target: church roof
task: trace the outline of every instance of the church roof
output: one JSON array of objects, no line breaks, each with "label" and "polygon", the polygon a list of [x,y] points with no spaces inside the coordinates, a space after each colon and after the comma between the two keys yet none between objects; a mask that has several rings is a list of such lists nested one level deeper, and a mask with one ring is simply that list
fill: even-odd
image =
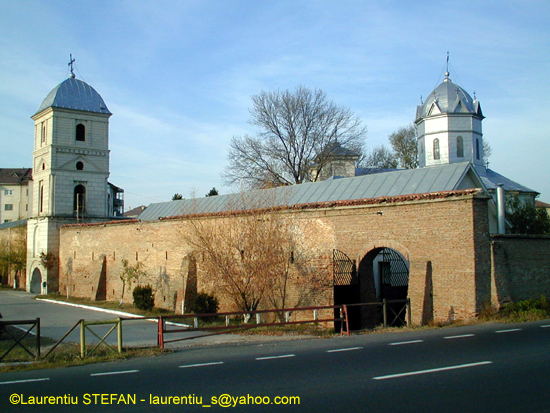
[{"label": "church roof", "polygon": [[483,117],[480,104],[477,100],[472,98],[464,89],[451,81],[447,72],[444,81],[432,91],[424,103],[417,108],[417,121],[421,118],[443,113],[468,113]]},{"label": "church roof", "polygon": [[481,167],[477,167],[476,170],[485,186],[489,190],[495,190],[499,184],[503,184],[503,189],[507,192],[520,192],[538,194],[538,192],[520,184],[490,169]]},{"label": "church roof", "polygon": [[189,214],[215,213],[247,209],[319,203],[324,202],[367,199],[450,191],[461,189],[470,189],[461,185],[465,179],[466,175],[470,174],[470,181],[476,183],[470,188],[479,188],[483,186],[476,172],[469,162],[423,168],[403,170],[315,182],[248,192],[243,194],[232,194],[151,204],[137,218],[143,221],[152,221],[168,217]]},{"label": "church roof", "polygon": [[111,115],[104,101],[97,91],[87,83],[73,77],[69,77],[53,89],[46,97],[35,114],[37,114],[50,107],[53,107],[85,111]]}]

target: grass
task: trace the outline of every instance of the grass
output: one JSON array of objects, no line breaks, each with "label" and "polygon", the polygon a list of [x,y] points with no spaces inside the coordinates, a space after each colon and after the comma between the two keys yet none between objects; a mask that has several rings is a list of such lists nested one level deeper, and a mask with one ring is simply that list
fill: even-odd
[{"label": "grass", "polygon": [[[27,352],[19,345],[15,347],[5,356],[0,364],[0,372],[56,368],[104,362],[120,361],[136,357],[146,357],[159,355],[165,352],[159,349],[153,348],[131,348],[123,349],[122,353],[114,352],[105,346],[101,346],[94,350],[92,354],[84,358],[80,358],[80,345],[77,343],[61,343],[57,348],[44,359],[37,360]],[[12,337],[19,339],[24,335],[23,331],[12,326],[6,327],[10,334],[5,331],[0,334],[0,357],[12,347],[15,342]],[[36,346],[36,337],[27,335],[21,342],[33,353],[37,355]],[[41,337],[41,354],[45,355],[55,343],[56,341],[50,338],[45,337]],[[86,347],[88,352],[92,351],[94,345],[91,345]]]},{"label": "grass", "polygon": [[125,303],[119,306],[119,302],[111,301],[98,301],[75,297],[69,297],[69,300],[65,295],[55,294],[41,295],[36,296],[37,299],[47,299],[71,303],[112,310],[125,312],[146,317],[157,317],[163,315],[171,315],[176,314],[172,311],[155,307],[151,310],[142,310],[138,309],[131,304]]}]

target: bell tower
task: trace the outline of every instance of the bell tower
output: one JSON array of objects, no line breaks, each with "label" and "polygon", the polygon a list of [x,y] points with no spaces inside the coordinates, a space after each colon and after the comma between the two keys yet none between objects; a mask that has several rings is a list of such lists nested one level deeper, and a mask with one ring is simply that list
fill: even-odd
[{"label": "bell tower", "polygon": [[104,221],[112,218],[112,195],[108,181],[109,169],[108,127],[111,114],[102,98],[93,87],[75,77],[73,70],[73,60],[71,55],[69,78],[58,85],[48,94],[32,118],[35,126],[33,160],[33,199],[30,219],[27,224],[27,287],[31,292],[44,293],[48,291],[57,291],[58,283],[57,265],[55,261],[59,250],[59,226],[71,223]]},{"label": "bell tower", "polygon": [[432,91],[424,103],[418,107],[415,122],[417,129],[419,167],[430,166],[462,162],[470,162],[477,167],[484,167],[482,123],[484,117],[481,110],[481,106],[477,99],[471,97],[465,90],[451,81],[447,70],[444,81]]}]

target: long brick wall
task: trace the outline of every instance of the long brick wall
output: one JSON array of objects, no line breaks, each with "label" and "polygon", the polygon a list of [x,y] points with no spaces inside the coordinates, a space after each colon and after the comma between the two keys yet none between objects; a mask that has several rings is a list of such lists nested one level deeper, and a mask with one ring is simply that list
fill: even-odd
[{"label": "long brick wall", "polygon": [[508,235],[491,235],[492,262],[492,302],[494,306],[499,307],[511,301],[515,302],[532,298],[537,300],[542,295],[550,299],[550,236]]},{"label": "long brick wall", "polygon": [[[424,323],[434,320],[444,321],[474,316],[491,297],[491,265],[487,215],[487,198],[469,190],[450,193],[372,200],[361,202],[306,205],[282,212],[292,219],[300,240],[301,253],[307,253],[317,267],[331,278],[332,250],[337,248],[356,261],[363,288],[373,289],[372,270],[368,269],[378,248],[388,247],[399,251],[410,263],[408,295],[411,299],[413,323]],[[202,259],[185,240],[182,232],[186,217],[153,222],[139,222],[133,221],[116,223],[66,226],[61,229],[59,293],[84,297],[95,299],[117,300],[121,297],[122,282],[120,278],[123,258],[131,263],[142,262],[150,277],[141,283],[150,283],[156,292],[155,301],[157,306],[181,311],[183,305],[198,291],[218,293],[215,283],[202,270]],[[315,303],[332,304],[332,291],[323,291]],[[194,217],[200,219],[219,220],[221,228],[225,219],[232,219],[223,215],[217,216]],[[233,309],[229,300],[221,296],[224,311]],[[131,303],[131,288],[127,289],[123,299]],[[366,291],[364,298],[374,298],[372,291]]]}]

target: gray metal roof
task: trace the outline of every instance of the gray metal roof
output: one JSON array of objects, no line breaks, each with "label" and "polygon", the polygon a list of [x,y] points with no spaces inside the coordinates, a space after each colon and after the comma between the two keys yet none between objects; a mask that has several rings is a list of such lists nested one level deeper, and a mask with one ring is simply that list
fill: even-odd
[{"label": "gray metal roof", "polygon": [[483,117],[479,102],[475,100],[461,87],[452,82],[447,76],[442,83],[433,90],[422,105],[418,106],[417,111],[417,120],[423,117],[429,116],[431,108],[435,104],[441,113],[468,113],[477,115]]},{"label": "gray metal roof", "polygon": [[21,219],[23,220],[12,221],[0,224],[0,230],[9,228],[13,228],[22,226],[26,226],[27,222],[27,219]]},{"label": "gray metal roof", "polygon": [[320,182],[302,184],[248,192],[241,194],[232,194],[185,200],[173,201],[151,204],[137,218],[144,221],[152,221],[165,217],[199,213],[214,213],[235,210],[336,201],[365,199],[447,191],[467,188],[458,188],[466,175],[470,174],[473,182],[479,183],[478,187],[484,187],[475,171],[469,162],[381,173],[348,178],[332,179]]},{"label": "gray metal roof", "polygon": [[520,184],[490,169],[482,168],[475,168],[485,186],[488,190],[492,190],[496,189],[497,185],[502,184],[505,191],[514,192],[524,192],[538,194],[538,192]]},{"label": "gray metal roof", "polygon": [[112,115],[102,98],[95,89],[86,83],[75,78],[68,78],[57,86],[49,93],[40,106],[35,114],[37,114],[50,107],[55,107],[107,114]]}]

